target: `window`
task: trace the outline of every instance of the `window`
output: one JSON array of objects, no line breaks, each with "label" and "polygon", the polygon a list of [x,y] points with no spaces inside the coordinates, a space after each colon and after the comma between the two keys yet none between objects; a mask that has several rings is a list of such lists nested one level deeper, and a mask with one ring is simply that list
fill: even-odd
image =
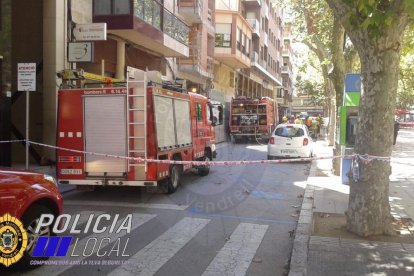
[{"label": "window", "polygon": [[242,46],[241,50],[243,54],[246,54],[246,47],[247,35],[245,34],[243,34],[242,42]]},{"label": "window", "polygon": [[216,25],[215,44],[216,47],[231,47],[231,24],[223,24],[217,23]]},{"label": "window", "polygon": [[94,3],[94,15],[107,15],[111,14],[111,0],[95,0]]},{"label": "window", "polygon": [[248,39],[246,47],[246,53],[247,57],[250,57],[250,51],[251,45],[251,41],[252,40]]},{"label": "window", "polygon": [[95,0],[94,3],[94,15],[102,15],[121,14],[130,14],[130,0]]},{"label": "window", "polygon": [[276,129],[275,134],[276,136],[285,137],[301,137],[305,134],[303,129],[302,128],[288,127],[281,127]]},{"label": "window", "polygon": [[237,49],[241,51],[242,51],[242,46],[241,46],[243,38],[242,37],[242,32],[240,28],[237,28]]},{"label": "window", "polygon": [[113,1],[114,9],[114,14],[130,14],[130,1],[128,0],[115,0],[117,1]]},{"label": "window", "polygon": [[198,121],[202,121],[202,107],[201,103],[196,103],[196,120]]}]

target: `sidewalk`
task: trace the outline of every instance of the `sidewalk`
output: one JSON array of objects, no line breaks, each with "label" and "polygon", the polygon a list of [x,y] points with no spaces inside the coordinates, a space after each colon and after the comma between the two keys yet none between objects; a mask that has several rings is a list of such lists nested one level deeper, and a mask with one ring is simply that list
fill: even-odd
[{"label": "sidewalk", "polygon": [[[304,197],[294,242],[289,275],[313,275],[317,276],[334,275],[414,275],[414,244],[379,242],[349,239],[338,237],[319,237],[312,234],[313,222],[313,214],[317,212],[343,215],[348,206],[349,186],[342,184],[340,176],[334,176],[331,172],[332,164],[331,159],[313,161]],[[390,178],[390,198],[391,210],[394,217],[407,219],[414,218],[414,129],[401,129],[398,135],[397,143],[394,147],[391,161],[392,169],[392,174]],[[332,156],[332,149],[324,139],[316,142],[316,153],[317,157],[326,156]]]}]

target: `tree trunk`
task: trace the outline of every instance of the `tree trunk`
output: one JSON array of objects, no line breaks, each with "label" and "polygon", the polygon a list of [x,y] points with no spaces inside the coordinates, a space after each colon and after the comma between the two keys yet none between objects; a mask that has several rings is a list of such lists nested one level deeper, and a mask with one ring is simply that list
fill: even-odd
[{"label": "tree trunk", "polygon": [[341,106],[342,104],[344,85],[345,71],[344,43],[344,38],[345,30],[338,19],[335,18],[334,21],[333,28],[331,49],[332,55],[333,70],[330,76],[334,86],[336,95],[336,107]]},{"label": "tree trunk", "polygon": [[333,146],[335,142],[335,138],[336,118],[336,110],[335,89],[334,84],[330,78],[328,78],[328,90],[327,90],[329,101],[330,106],[329,123],[329,127],[328,134],[329,132],[328,139],[328,144],[329,146]]},{"label": "tree trunk", "polygon": [[[332,38],[332,43],[331,47],[332,55],[333,70],[330,76],[336,93],[332,96],[336,99],[333,105],[333,111],[330,115],[330,119],[332,119],[333,124],[330,130],[333,134],[332,140],[329,141],[329,145],[334,146],[333,151],[334,156],[340,155],[340,147],[335,143],[336,133],[336,119],[338,107],[342,105],[342,100],[344,87],[345,69],[344,44],[345,34],[345,30],[339,20],[340,19],[335,18],[334,20]],[[340,158],[332,159],[332,172],[336,175],[340,175],[340,160]]]},{"label": "tree trunk", "polygon": [[[393,34],[390,30],[388,34],[374,42],[369,40],[362,40],[355,43],[361,46],[358,50],[361,60],[363,91],[359,112],[359,117],[355,153],[362,155],[366,154],[374,156],[390,157],[392,150],[392,141],[394,113],[398,80],[399,57],[400,46],[398,38],[399,34]],[[359,180],[355,181],[351,175],[349,204],[347,212],[347,229],[361,236],[366,236],[382,234],[392,234],[391,227],[392,218],[390,213],[389,194],[389,177],[391,173],[390,161],[375,159],[367,163],[359,160]]]}]

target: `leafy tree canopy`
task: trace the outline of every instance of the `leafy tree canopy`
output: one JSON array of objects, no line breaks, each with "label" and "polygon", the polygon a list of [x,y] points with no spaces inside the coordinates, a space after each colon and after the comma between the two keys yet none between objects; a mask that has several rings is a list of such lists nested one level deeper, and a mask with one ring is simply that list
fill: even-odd
[{"label": "leafy tree canopy", "polygon": [[345,0],[344,2],[349,6],[351,13],[350,12],[349,22],[351,26],[356,29],[362,27],[367,30],[370,35],[377,37],[381,35],[385,27],[389,26],[394,23],[398,22],[397,14],[394,7],[399,7],[402,1],[404,11],[409,14],[411,18],[414,18],[414,1],[410,0]]}]

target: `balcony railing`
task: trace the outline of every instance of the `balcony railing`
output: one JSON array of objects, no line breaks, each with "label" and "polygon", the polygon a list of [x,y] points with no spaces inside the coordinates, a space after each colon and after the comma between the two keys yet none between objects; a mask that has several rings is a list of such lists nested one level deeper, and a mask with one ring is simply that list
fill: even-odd
[{"label": "balcony railing", "polygon": [[143,0],[145,1],[134,1],[134,15],[147,23],[160,30],[161,30],[161,18],[162,14],[161,11],[164,7],[162,5],[154,1],[147,1]]},{"label": "balcony railing", "polygon": [[159,3],[155,1],[141,0],[134,1],[134,15],[147,23],[169,35],[169,36],[182,43],[188,45],[189,28],[186,24],[165,8]]}]

